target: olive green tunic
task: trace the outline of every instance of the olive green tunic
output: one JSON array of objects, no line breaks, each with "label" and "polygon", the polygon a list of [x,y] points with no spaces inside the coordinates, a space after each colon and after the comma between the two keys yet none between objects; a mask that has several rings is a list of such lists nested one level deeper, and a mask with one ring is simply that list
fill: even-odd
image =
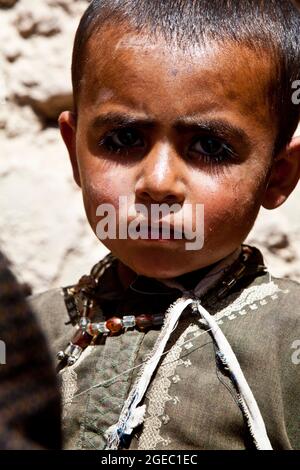
[{"label": "olive green tunic", "polygon": [[[259,253],[251,264],[245,276],[224,300],[217,302],[212,291],[204,306],[217,320],[234,351],[263,416],[269,438],[274,449],[300,449],[300,285],[289,280],[275,279],[268,273],[261,274],[254,264],[261,265],[262,259]],[[129,449],[164,450],[196,450],[249,449],[253,448],[252,440],[238,405],[231,382],[216,363],[214,342],[196,318],[187,308],[169,341],[156,373],[147,391],[145,401],[147,408],[145,421],[136,431]],[[64,449],[103,449],[106,443],[105,432],[112,425],[116,423],[124,403],[142,362],[146,360],[159,334],[159,329],[143,332],[133,329],[119,335],[103,338],[94,346],[89,346],[75,364],[59,372],[63,397],[63,419]],[[170,304],[180,296],[180,291],[169,288],[155,280],[139,276],[126,291],[120,286],[115,263],[104,274],[100,285],[98,318],[103,320],[112,315],[164,312]],[[49,343],[54,355],[66,347],[76,328],[71,324],[62,289],[55,289],[32,298],[31,302],[49,339]]]}]

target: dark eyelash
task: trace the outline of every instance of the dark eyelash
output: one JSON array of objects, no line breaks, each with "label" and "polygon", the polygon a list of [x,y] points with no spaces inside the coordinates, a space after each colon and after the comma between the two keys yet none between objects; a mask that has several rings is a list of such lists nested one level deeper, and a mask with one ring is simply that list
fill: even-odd
[{"label": "dark eyelash", "polygon": [[220,140],[220,142],[222,142],[223,148],[222,152],[220,154],[216,155],[213,157],[205,154],[201,154],[199,153],[195,158],[199,160],[212,167],[222,163],[224,165],[228,165],[235,161],[237,161],[238,157],[238,154],[234,151],[232,147],[227,144],[228,143],[223,142],[221,138],[217,136],[213,136],[213,138]]},{"label": "dark eyelash", "polygon": [[224,142],[223,146],[223,150],[221,154],[220,155],[221,158],[225,159],[229,162],[237,159],[238,156],[236,152],[230,147],[226,144]]},{"label": "dark eyelash", "polygon": [[213,165],[214,164],[225,163],[229,163],[230,161],[230,160],[226,154],[225,153],[225,152],[213,157],[213,158],[209,156],[204,154],[198,157],[198,159],[200,159],[205,162],[204,163]]},{"label": "dark eyelash", "polygon": [[116,129],[105,134],[98,142],[98,146],[105,146],[105,145],[108,140],[108,139],[112,138],[115,133],[116,132],[123,129],[124,128],[118,128],[120,129]]},{"label": "dark eyelash", "polygon": [[196,162],[202,162],[210,173],[215,175],[217,177],[224,173],[228,167],[230,167],[233,163],[238,162],[237,155],[231,148],[227,147],[222,153],[217,156],[213,158],[207,155],[203,154],[195,158]]},{"label": "dark eyelash", "polygon": [[[127,151],[126,147],[122,148],[114,148],[116,149],[110,148],[107,144],[108,140],[113,137],[116,133],[125,129],[128,129],[128,125],[124,125],[124,126],[121,125],[111,131],[108,132],[99,140],[97,144],[100,148],[104,146],[108,152],[115,154],[123,153]],[[133,127],[130,128],[133,129]]]},{"label": "dark eyelash", "polygon": [[125,150],[120,148],[115,148],[109,143],[109,139],[113,136],[110,134],[108,134],[102,138],[98,141],[98,147],[103,148],[105,148],[105,151],[112,154],[117,154],[122,153],[120,152]]},{"label": "dark eyelash", "polygon": [[[206,164],[212,166],[220,164],[226,165],[231,163],[238,158],[238,155],[227,143],[223,142],[223,151],[218,155],[213,158],[211,156],[203,154],[197,156],[197,158],[202,160]],[[97,145],[100,147],[105,147],[107,152],[114,154],[126,153],[129,150],[125,148],[110,148],[107,143],[109,139],[113,137],[115,133],[128,128],[128,125],[120,126],[108,132],[99,140]],[[214,138],[222,142],[222,137],[215,135],[209,135]],[[194,142],[197,140],[195,138]]]}]

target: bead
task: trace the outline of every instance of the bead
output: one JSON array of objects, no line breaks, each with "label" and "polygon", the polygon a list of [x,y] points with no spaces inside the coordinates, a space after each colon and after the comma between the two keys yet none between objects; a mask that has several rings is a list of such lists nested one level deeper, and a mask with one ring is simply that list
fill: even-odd
[{"label": "bead", "polygon": [[92,294],[97,285],[97,284],[93,276],[89,275],[85,275],[81,277],[78,283],[78,289],[86,293],[91,294]]},{"label": "bead", "polygon": [[65,353],[63,351],[59,351],[56,356],[59,361],[60,359],[60,361],[64,359],[65,357]]},{"label": "bead", "polygon": [[88,315],[89,310],[91,305],[91,303],[89,299],[85,298],[82,303],[82,307],[80,308],[82,319],[82,320],[86,320],[86,318]]},{"label": "bead", "polygon": [[90,320],[89,319],[85,317],[81,317],[79,324],[80,327],[82,331],[87,331],[87,328],[90,322]]},{"label": "bead", "polygon": [[75,334],[73,338],[72,339],[72,344],[76,345],[84,349],[85,348],[91,343],[91,335],[86,332],[79,329]]},{"label": "bead", "polygon": [[154,315],[153,316],[153,326],[161,326],[163,324],[165,316],[164,314],[156,314]]},{"label": "bead", "polygon": [[97,327],[98,324],[96,323],[89,323],[86,330],[88,334],[90,334],[92,337],[97,336],[99,335],[99,331]]},{"label": "bead", "polygon": [[134,327],[136,323],[136,319],[135,316],[131,315],[132,316],[123,316],[122,321],[124,329],[125,328],[127,328]]},{"label": "bead", "polygon": [[94,324],[95,330],[96,328],[98,332],[103,334],[107,334],[111,332],[110,331],[107,327],[106,324],[106,322],[101,322]]},{"label": "bead", "polygon": [[65,356],[68,356],[68,365],[71,365],[75,363],[80,356],[83,350],[84,349],[77,345],[72,344],[74,343],[69,343],[69,344],[64,352]]},{"label": "bead", "polygon": [[113,317],[106,321],[106,327],[113,333],[117,333],[121,331],[123,327],[122,321],[120,318],[116,317]]},{"label": "bead", "polygon": [[150,315],[143,314],[136,317],[136,324],[138,328],[143,329],[151,327],[153,323],[152,318],[153,320],[153,316],[151,315]]},{"label": "bead", "polygon": [[68,366],[72,366],[76,361],[77,359],[73,356],[71,356],[69,357],[67,362]]},{"label": "bead", "polygon": [[64,351],[65,358],[66,357],[71,355],[74,348],[74,345],[71,343],[70,342]]}]

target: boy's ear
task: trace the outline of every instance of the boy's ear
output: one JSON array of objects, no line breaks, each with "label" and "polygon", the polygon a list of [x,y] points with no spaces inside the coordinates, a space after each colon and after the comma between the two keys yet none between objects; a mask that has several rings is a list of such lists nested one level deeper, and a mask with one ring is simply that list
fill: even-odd
[{"label": "boy's ear", "polygon": [[300,178],[300,137],[295,137],[290,143],[276,158],[273,164],[262,204],[266,209],[275,209],[284,203],[295,188]]},{"label": "boy's ear", "polygon": [[75,181],[79,187],[81,187],[81,183],[79,170],[78,165],[76,147],[76,119],[75,114],[69,111],[65,111],[60,114],[58,121],[60,129],[61,134],[68,151],[73,171],[73,176]]}]

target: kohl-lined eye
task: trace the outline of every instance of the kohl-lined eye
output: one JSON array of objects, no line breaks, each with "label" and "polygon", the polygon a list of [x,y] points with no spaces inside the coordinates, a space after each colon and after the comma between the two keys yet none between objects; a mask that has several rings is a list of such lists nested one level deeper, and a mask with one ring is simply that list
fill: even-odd
[{"label": "kohl-lined eye", "polygon": [[231,148],[220,139],[215,137],[202,135],[204,136],[198,136],[194,141],[192,145],[188,151],[194,154],[198,154],[203,157],[207,160],[211,162],[216,162],[227,161],[234,158],[236,154]]},{"label": "kohl-lined eye", "polygon": [[123,150],[129,150],[132,148],[141,148],[145,146],[144,141],[139,131],[133,128],[121,128],[123,129],[116,130],[111,132],[100,141],[99,145],[107,148],[111,152],[119,153]]}]

